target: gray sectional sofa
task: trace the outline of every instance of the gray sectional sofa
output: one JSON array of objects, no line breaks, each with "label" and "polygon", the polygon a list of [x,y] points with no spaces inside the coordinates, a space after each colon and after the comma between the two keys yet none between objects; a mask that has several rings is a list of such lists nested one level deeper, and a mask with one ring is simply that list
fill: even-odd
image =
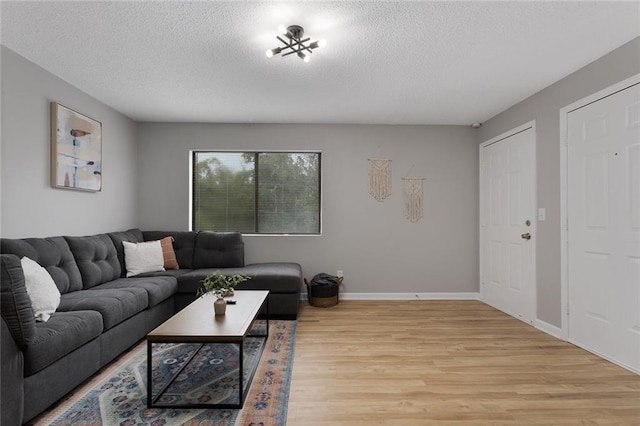
[{"label": "gray sectional sofa", "polygon": [[[226,274],[239,273],[249,275],[251,279],[240,284],[237,289],[269,290],[269,312],[272,317],[295,319],[298,311],[302,278],[300,265],[293,263],[266,263],[245,265],[243,237],[238,233],[142,231],[137,228],[126,231],[79,237],[63,236],[44,238],[0,239],[1,375],[1,425],[6,426],[20,425],[31,420],[138,341],[149,332],[196,298],[196,291],[205,276],[217,269]],[[159,271],[126,278],[126,261],[122,241],[141,242],[158,240],[167,236],[174,237],[174,249],[180,269]],[[47,270],[61,293],[60,306],[47,322],[36,322],[25,284],[25,280],[20,260],[24,256],[29,257]]]}]

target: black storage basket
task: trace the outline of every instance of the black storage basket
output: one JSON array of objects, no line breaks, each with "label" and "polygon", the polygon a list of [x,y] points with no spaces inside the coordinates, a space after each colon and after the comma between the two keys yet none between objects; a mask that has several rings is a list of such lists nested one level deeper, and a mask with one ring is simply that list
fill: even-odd
[{"label": "black storage basket", "polygon": [[329,307],[337,305],[339,302],[339,286],[342,282],[343,277],[338,278],[338,285],[310,285],[306,278],[303,279],[307,287],[309,305],[316,307]]}]

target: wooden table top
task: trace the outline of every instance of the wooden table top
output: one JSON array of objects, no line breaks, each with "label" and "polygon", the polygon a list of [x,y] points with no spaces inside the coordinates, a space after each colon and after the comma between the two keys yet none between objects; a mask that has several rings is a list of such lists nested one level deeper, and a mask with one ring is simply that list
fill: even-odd
[{"label": "wooden table top", "polygon": [[237,300],[235,305],[227,305],[225,316],[215,316],[213,303],[216,299],[215,295],[209,294],[199,298],[162,324],[148,334],[146,338],[148,342],[235,342],[242,341],[246,336],[251,325],[270,291],[236,290],[234,295],[225,299]]}]

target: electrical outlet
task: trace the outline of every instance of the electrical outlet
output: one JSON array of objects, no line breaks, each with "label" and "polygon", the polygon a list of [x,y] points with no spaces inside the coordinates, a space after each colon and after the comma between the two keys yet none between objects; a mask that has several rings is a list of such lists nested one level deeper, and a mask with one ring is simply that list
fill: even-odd
[{"label": "electrical outlet", "polygon": [[344,276],[344,272],[341,270],[337,270],[337,277],[339,278],[343,278]]}]

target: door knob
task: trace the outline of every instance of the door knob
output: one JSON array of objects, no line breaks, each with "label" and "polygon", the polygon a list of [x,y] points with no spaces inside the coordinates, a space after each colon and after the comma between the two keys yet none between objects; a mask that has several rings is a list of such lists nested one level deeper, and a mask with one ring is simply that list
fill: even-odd
[{"label": "door knob", "polygon": [[530,233],[523,233],[525,234],[521,234],[521,238],[526,240],[530,240],[531,238],[531,237]]}]

